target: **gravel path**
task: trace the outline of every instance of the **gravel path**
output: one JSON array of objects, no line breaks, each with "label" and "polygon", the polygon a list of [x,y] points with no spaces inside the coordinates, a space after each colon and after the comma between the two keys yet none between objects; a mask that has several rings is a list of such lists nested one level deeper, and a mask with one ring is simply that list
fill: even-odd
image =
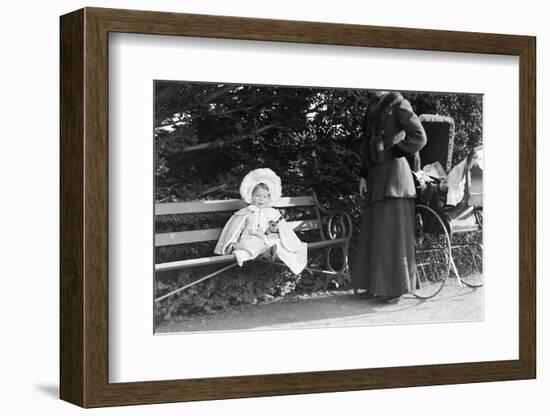
[{"label": "gravel path", "polygon": [[339,292],[297,297],[260,305],[247,305],[241,308],[218,314],[175,319],[156,328],[156,333],[165,333],[201,331],[266,330],[274,329],[315,328],[333,326],[354,326],[392,324],[483,320],[483,288],[458,287],[455,279],[450,279],[440,293],[432,299],[423,301],[406,294],[398,304],[385,304],[375,300],[359,300],[350,292]]}]

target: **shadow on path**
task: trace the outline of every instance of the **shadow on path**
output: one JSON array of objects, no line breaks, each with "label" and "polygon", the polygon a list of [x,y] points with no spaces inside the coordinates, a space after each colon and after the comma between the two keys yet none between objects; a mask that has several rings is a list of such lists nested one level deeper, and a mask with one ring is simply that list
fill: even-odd
[{"label": "shadow on path", "polygon": [[295,329],[390,324],[472,321],[483,320],[483,288],[474,289],[466,287],[462,288],[448,284],[436,297],[426,300],[420,300],[411,295],[404,295],[398,304],[386,304],[375,299],[363,300],[358,299],[350,292],[336,292],[312,296],[305,296],[259,305],[248,305],[239,309],[212,315],[175,319],[156,328],[156,333],[250,330],[287,329]]}]

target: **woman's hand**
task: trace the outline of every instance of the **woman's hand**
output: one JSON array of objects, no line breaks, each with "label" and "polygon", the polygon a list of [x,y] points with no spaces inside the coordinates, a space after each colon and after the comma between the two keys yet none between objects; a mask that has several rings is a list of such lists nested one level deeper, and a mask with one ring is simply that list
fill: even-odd
[{"label": "woman's hand", "polygon": [[361,198],[364,198],[366,194],[367,190],[367,183],[365,178],[361,177],[360,179],[359,188],[359,193]]}]

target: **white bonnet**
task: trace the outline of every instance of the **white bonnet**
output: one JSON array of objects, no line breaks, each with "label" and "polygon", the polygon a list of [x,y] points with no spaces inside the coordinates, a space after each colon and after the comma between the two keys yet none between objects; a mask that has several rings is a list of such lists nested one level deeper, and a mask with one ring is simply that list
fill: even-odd
[{"label": "white bonnet", "polygon": [[264,183],[268,187],[270,196],[270,205],[275,205],[280,198],[282,193],[281,180],[279,176],[275,174],[275,172],[268,168],[261,168],[250,171],[243,179],[240,186],[240,195],[245,202],[249,204],[252,202],[251,198],[254,187],[260,183]]}]

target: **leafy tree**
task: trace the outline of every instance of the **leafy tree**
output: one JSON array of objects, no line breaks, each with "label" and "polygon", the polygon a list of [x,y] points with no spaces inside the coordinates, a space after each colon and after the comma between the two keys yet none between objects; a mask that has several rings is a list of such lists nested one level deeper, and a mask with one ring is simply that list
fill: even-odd
[{"label": "leafy tree", "polygon": [[[368,91],[348,89],[175,82],[160,81],[155,83],[155,196],[157,202],[182,200],[237,198],[241,179],[248,171],[260,167],[270,167],[282,178],[284,195],[303,195],[313,188],[325,206],[345,209],[352,217],[357,227],[362,209],[357,190],[360,163],[359,150],[363,135],[362,127],[364,114],[374,98]],[[179,308],[188,311],[215,309],[268,296],[279,296],[290,290],[317,290],[330,286],[332,278],[308,278],[306,274],[296,281],[279,269],[274,268],[260,281],[251,283],[250,276],[259,273],[251,264],[246,270],[238,270],[219,280],[224,291],[235,292],[221,297],[212,283],[180,295],[170,306],[159,308],[158,316],[170,314]],[[453,165],[465,157],[470,149],[482,142],[482,95],[404,92],[404,96],[409,100],[417,113],[439,114],[454,117],[455,127]],[[213,215],[207,215],[203,218],[193,218],[189,216],[163,217],[155,219],[157,232],[223,225],[224,220]],[[195,247],[180,246],[157,248],[157,259],[165,261],[211,254],[212,247],[199,245]],[[157,290],[163,293],[191,278],[187,271],[159,277]]]},{"label": "leafy tree", "polygon": [[403,95],[410,101],[417,114],[438,114],[453,117],[455,124],[455,134],[452,164],[453,166],[468,156],[469,151],[478,145],[482,144],[482,95],[478,94],[417,93],[404,93]]}]

